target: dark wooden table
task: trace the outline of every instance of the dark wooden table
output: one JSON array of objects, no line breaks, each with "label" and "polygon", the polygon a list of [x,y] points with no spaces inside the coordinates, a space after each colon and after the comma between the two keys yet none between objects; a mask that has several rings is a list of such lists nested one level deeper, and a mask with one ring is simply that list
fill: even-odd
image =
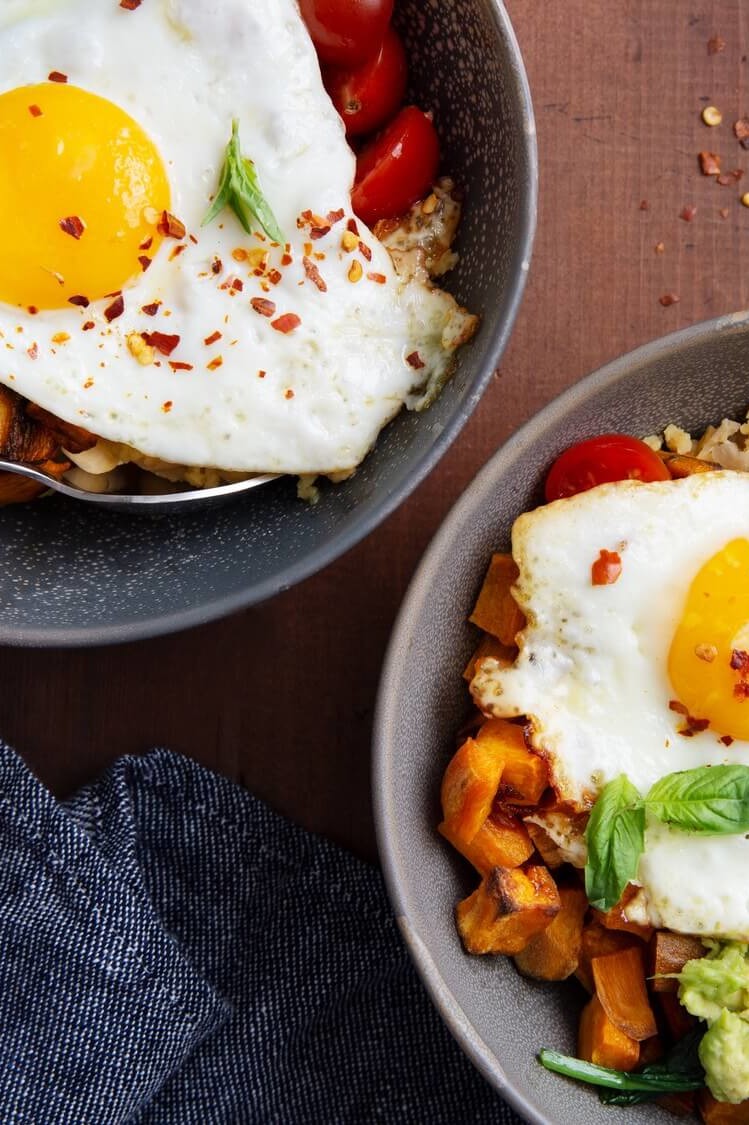
[{"label": "dark wooden table", "polygon": [[[746,307],[749,294],[749,208],[740,205],[742,190],[749,191],[749,156],[733,136],[732,123],[749,109],[749,2],[717,0],[692,5],[680,0],[510,0],[509,6],[528,68],[537,118],[541,167],[539,228],[529,285],[512,341],[496,379],[466,429],[432,476],[387,523],[327,571],[262,607],[190,633],[119,648],[70,652],[0,651],[0,732],[18,747],[45,782],[63,795],[120,754],[170,746],[241,782],[290,817],[371,858],[375,851],[370,795],[370,732],[378,674],[392,621],[413,570],[433,533],[454,501],[497,446],[551,397],[602,363],[646,341],[702,319]],[[746,179],[723,186],[699,172],[698,151],[718,152],[724,170],[746,167]],[[724,124],[711,130],[702,123],[699,112],[709,103],[722,109]],[[707,42],[718,35],[725,48],[711,55]],[[684,207],[698,208],[691,222],[679,217]],[[666,293],[681,299],[665,308],[658,300]]]}]

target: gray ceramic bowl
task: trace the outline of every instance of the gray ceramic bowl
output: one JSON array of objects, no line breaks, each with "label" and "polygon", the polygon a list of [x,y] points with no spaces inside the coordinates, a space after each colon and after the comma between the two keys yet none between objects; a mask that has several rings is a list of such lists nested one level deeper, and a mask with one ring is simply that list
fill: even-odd
[{"label": "gray ceramic bowl", "polygon": [[574,442],[601,432],[622,431],[643,436],[674,421],[695,432],[725,417],[743,417],[749,405],[749,313],[709,322],[650,344],[614,362],[566,392],[525,426],[494,456],[455,506],[430,546],[412,582],[394,631],[381,682],[375,726],[374,794],[379,844],[392,902],[406,942],[442,1016],[477,1067],[528,1121],[545,1125],[613,1125],[621,1119],[651,1122],[674,1120],[653,1106],[624,1111],[603,1107],[593,1092],[543,1070],[534,1058],[543,1045],[574,1054],[576,1023],[583,992],[576,984],[546,985],[523,980],[504,957],[469,957],[463,953],[454,925],[454,903],[475,888],[475,876],[437,833],[440,779],[470,703],[461,673],[477,641],[477,631],[466,623],[492,551],[508,548],[513,518],[538,503],[545,472],[556,455]]},{"label": "gray ceramic bowl", "polygon": [[313,509],[296,500],[294,483],[287,479],[267,485],[223,509],[154,520],[98,512],[57,498],[0,512],[0,644],[77,645],[130,640],[195,625],[270,597],[331,562],[375,527],[418,485],[454,440],[477,403],[502,354],[525,286],[535,224],[537,176],[535,129],[529,91],[517,42],[500,0],[402,0],[396,13],[412,65],[413,98],[433,110],[444,148],[444,166],[467,192],[458,248],[462,261],[448,283],[458,299],[484,319],[477,339],[461,353],[456,375],[437,403],[423,416],[402,414],[387,429],[357,475],[348,484],[324,490],[321,502]]}]

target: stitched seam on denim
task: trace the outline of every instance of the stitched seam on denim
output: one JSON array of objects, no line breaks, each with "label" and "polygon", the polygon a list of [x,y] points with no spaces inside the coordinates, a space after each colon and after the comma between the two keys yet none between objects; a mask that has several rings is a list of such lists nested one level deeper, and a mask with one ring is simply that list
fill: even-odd
[{"label": "stitched seam on denim", "polygon": [[[37,833],[21,810],[11,802],[7,795],[0,794],[0,814],[4,814],[15,826],[20,821],[28,836],[37,846],[37,850],[41,853],[39,857],[44,864],[65,877],[97,917],[102,913],[98,903],[91,897],[85,884],[81,882],[75,874],[69,870],[61,856]],[[163,982],[158,981],[155,970],[145,965],[139,952],[131,945],[126,945],[126,940],[122,935],[115,933],[110,936],[128,959],[134,962],[144,977],[151,980],[157,987],[157,995],[163,996],[183,1017],[194,1022],[196,1013],[184,1007],[182,1002],[172,995]],[[106,967],[92,957],[93,962],[101,968]]]},{"label": "stitched seam on denim", "polygon": [[[163,791],[169,798],[172,804],[177,805],[178,797],[189,802],[193,809],[204,817],[234,831],[245,842],[252,843],[260,853],[270,860],[281,863],[287,870],[298,873],[301,867],[290,858],[271,851],[265,844],[249,834],[243,825],[231,818],[224,816],[191,798],[181,787],[179,778],[173,782],[159,781],[145,776],[145,780],[151,788]],[[380,920],[384,919],[389,923],[393,921],[390,912],[376,907],[365,906],[357,897],[347,890],[338,882],[333,883],[329,881],[329,872],[323,872],[308,864],[305,870],[319,882],[324,881],[326,890],[338,894],[363,917],[375,917]],[[246,858],[242,856],[250,871],[261,873],[263,868],[247,862]],[[180,786],[180,792],[176,791],[176,786]]]}]

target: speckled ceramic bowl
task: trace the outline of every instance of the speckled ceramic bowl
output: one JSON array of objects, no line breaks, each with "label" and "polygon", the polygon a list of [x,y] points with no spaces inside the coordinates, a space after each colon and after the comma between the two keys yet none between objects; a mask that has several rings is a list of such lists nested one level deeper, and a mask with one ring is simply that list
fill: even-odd
[{"label": "speckled ceramic bowl", "polygon": [[480,398],[507,341],[525,283],[535,224],[537,180],[536,143],[530,96],[519,50],[507,15],[499,0],[403,0],[396,14],[412,62],[413,98],[434,112],[444,151],[444,167],[466,192],[465,211],[458,247],[462,260],[448,284],[461,302],[483,317],[479,337],[461,352],[456,374],[438,402],[423,416],[401,414],[385,431],[359,472],[345,485],[325,489],[315,509],[296,500],[294,481],[287,479],[262,487],[220,510],[153,520],[99,512],[58,498],[0,512],[0,644],[72,645],[130,640],[195,625],[270,597],[331,562],[375,527],[417,486],[454,440]]},{"label": "speckled ceramic bowl", "polygon": [[594,1092],[542,1070],[535,1056],[544,1045],[574,1054],[577,1016],[584,995],[577,984],[551,985],[523,980],[504,957],[470,957],[464,954],[454,926],[454,904],[475,888],[475,877],[461,858],[438,836],[440,779],[470,704],[462,672],[477,641],[477,632],[467,621],[492,551],[507,549],[514,518],[540,501],[542,482],[553,457],[574,442],[601,432],[622,431],[641,436],[659,430],[673,420],[695,433],[725,417],[743,417],[749,405],[749,313],[709,322],[650,344],[608,366],[569,390],[526,425],[495,455],[453,509],[428,550],[414,578],[395,627],[382,678],[375,725],[374,795],[380,849],[391,898],[405,939],[431,995],[454,1034],[478,1068],[528,1121],[543,1125],[616,1125],[617,1121],[666,1122],[674,1119],[651,1105],[625,1111],[601,1106]]}]

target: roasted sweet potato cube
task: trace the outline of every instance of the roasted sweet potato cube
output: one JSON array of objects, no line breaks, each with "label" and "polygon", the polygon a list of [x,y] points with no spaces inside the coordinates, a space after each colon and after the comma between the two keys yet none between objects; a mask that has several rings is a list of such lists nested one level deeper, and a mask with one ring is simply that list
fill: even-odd
[{"label": "roasted sweet potato cube", "polygon": [[717,1101],[706,1089],[700,1091],[697,1099],[700,1116],[705,1125],[749,1125],[749,1101],[733,1104]]},{"label": "roasted sweet potato cube", "polygon": [[583,889],[572,887],[559,887],[560,909],[557,915],[545,929],[532,938],[523,950],[515,956],[515,963],[521,974],[539,980],[557,981],[566,979],[574,973],[578,963],[582,940],[583,922],[587,907],[587,899]]},{"label": "roasted sweet potato cube", "polygon": [[641,1067],[661,1060],[666,1052],[661,1038],[658,1034],[640,1042],[640,1049],[639,1064]]},{"label": "roasted sweet potato cube", "polygon": [[467,842],[452,831],[449,822],[445,821],[438,827],[441,833],[465,858],[469,860],[480,874],[488,876],[495,867],[513,868],[519,866],[531,857],[534,846],[524,825],[515,818],[495,810],[488,817],[471,840]]},{"label": "roasted sweet potato cube", "polygon": [[692,936],[679,934],[669,931],[657,931],[653,936],[649,948],[649,967],[650,987],[653,992],[678,992],[679,982],[671,975],[680,973],[687,961],[703,957],[707,951],[700,939]]},{"label": "roasted sweet potato cube", "polygon": [[633,947],[593,958],[591,962],[595,991],[609,1019],[631,1038],[640,1041],[650,1038],[658,1032],[654,1013],[650,1005],[646,984],[643,953],[641,949]]},{"label": "roasted sweet potato cube", "polygon": [[441,797],[444,820],[451,835],[466,844],[471,842],[489,815],[498,789],[504,762],[494,746],[480,743],[469,737],[452,758],[444,774],[441,791]]},{"label": "roasted sweet potato cube", "polygon": [[[9,472],[0,472],[0,507],[29,502],[41,495],[47,490],[47,486]],[[51,461],[41,462],[38,467],[43,471],[60,479],[70,467],[70,463]]]},{"label": "roasted sweet potato cube", "polygon": [[502,644],[511,646],[516,643],[516,634],[525,626],[525,619],[513,597],[511,589],[518,577],[518,569],[510,554],[494,554],[476,603],[470,621],[499,640]]},{"label": "roasted sweet potato cube", "polygon": [[485,658],[492,658],[496,660],[504,667],[508,667],[514,662],[517,652],[517,648],[502,644],[498,639],[490,634],[485,634],[475,650],[464,671],[463,678],[470,683],[476,672],[478,663]]},{"label": "roasted sweet potato cube", "polygon": [[676,995],[668,992],[654,993],[654,1002],[661,1016],[663,1025],[672,1043],[677,1042],[686,1036],[697,1024],[697,1020],[680,1003]]},{"label": "roasted sweet potato cube", "polygon": [[503,761],[500,796],[502,800],[512,804],[535,806],[549,784],[548,769],[544,760],[527,747],[522,726],[505,719],[488,719],[480,728],[475,739],[480,745],[494,748]]},{"label": "roasted sweet potato cube", "polygon": [[18,395],[4,386],[0,386],[0,455],[7,461],[37,463],[54,458],[59,450],[60,444],[53,433],[25,415],[25,401]]},{"label": "roasted sweet potato cube", "polygon": [[625,1071],[632,1071],[639,1062],[640,1048],[639,1042],[629,1037],[609,1019],[598,997],[594,995],[582,1011],[580,1019],[578,1042],[578,1055],[581,1059],[602,1066]]},{"label": "roasted sweet potato cube", "polygon": [[652,926],[639,922],[628,916],[627,909],[640,892],[639,888],[630,883],[626,888],[619,903],[606,912],[594,910],[594,917],[607,929],[618,930],[635,934],[644,941],[649,941],[653,934],[654,930]]},{"label": "roasted sweet potato cube", "polygon": [[58,444],[71,453],[80,453],[92,448],[97,443],[97,438],[84,428],[67,422],[37,405],[32,403],[26,403],[25,414],[53,434]]},{"label": "roasted sweet potato cube", "polygon": [[596,921],[590,921],[583,930],[580,955],[576,972],[576,977],[589,993],[594,993],[593,974],[591,964],[593,958],[638,945],[640,941],[633,935],[619,931],[608,930]]},{"label": "roasted sweet potato cube", "polygon": [[470,953],[499,953],[509,955],[519,953],[533,936],[548,926],[560,909],[559,895],[553,880],[545,867],[529,865],[523,868],[495,868],[471,896],[459,903],[456,910],[458,928],[466,950]]}]

